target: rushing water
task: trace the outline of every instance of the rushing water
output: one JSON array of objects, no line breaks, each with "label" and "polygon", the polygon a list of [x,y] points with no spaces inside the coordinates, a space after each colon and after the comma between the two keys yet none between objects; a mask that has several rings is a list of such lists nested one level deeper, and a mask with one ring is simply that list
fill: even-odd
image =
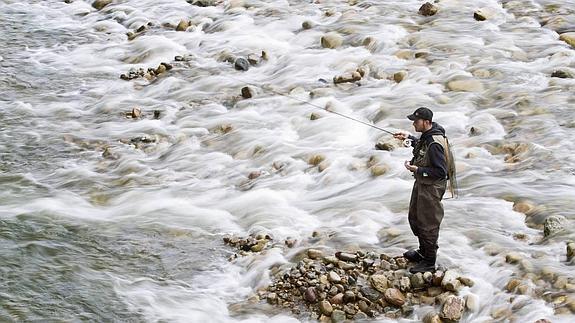
[{"label": "rushing water", "polygon": [[[440,237],[439,262],[475,280],[476,285],[461,292],[479,296],[479,309],[464,316],[463,322],[509,321],[530,322],[543,317],[555,322],[574,322],[575,317],[555,296],[575,297],[573,262],[566,262],[565,241],[574,240],[575,166],[575,79],[550,77],[556,69],[575,72],[575,50],[560,40],[555,29],[541,27],[541,22],[559,16],[564,20],[558,32],[575,31],[575,1],[472,1],[440,0],[438,15],[424,18],[416,13],[421,1],[257,1],[226,1],[211,7],[194,6],[182,0],[121,0],[96,11],[87,1],[0,1],[0,186],[0,321],[211,322],[246,321],[297,321],[296,317],[258,305],[240,310],[230,305],[244,300],[269,281],[269,265],[285,262],[305,244],[285,254],[279,247],[259,256],[227,262],[232,251],[222,243],[223,234],[271,233],[278,242],[290,236],[303,242],[316,230],[330,235],[314,246],[340,249],[361,247],[399,254],[416,243],[405,220],[412,179],[402,165],[412,152],[404,147],[382,152],[373,148],[378,139],[393,143],[389,135],[302,103],[301,99],[391,130],[413,130],[405,116],[421,105],[429,105],[450,136],[458,162],[460,198],[445,200],[446,215]],[[133,68],[157,67],[162,62],[173,64],[173,69],[148,82],[144,77],[125,82],[118,77]],[[267,51],[268,59],[242,73],[222,59],[224,51],[242,57]],[[518,296],[503,289],[510,278],[532,273],[534,293]],[[358,84],[333,85],[332,77],[353,71],[362,65],[370,70]],[[541,223],[550,215],[565,217],[564,230],[544,239]],[[473,91],[449,91],[448,81],[471,78],[482,83]],[[343,35],[343,45],[336,49],[321,48],[320,37],[329,31]],[[388,171],[373,178],[367,164],[372,155]],[[257,96],[246,101],[239,96],[245,81],[252,84]],[[520,200],[536,206],[528,217],[512,208]],[[525,259],[521,265],[505,263],[505,254],[516,251]],[[190,19],[193,25],[186,33],[173,30],[181,19]],[[480,7],[490,15],[484,23],[473,20],[473,12]],[[318,153],[326,157],[320,168],[309,165],[307,160]],[[408,76],[399,83],[385,77],[404,70]],[[145,115],[137,120],[124,115],[139,106]],[[552,287],[557,276],[567,277],[569,285]],[[492,319],[493,311],[510,310],[507,316]],[[303,21],[313,21],[313,28],[304,31],[301,26]],[[248,182],[248,175],[256,170],[263,175]],[[143,28],[132,41],[125,34]],[[503,147],[517,147],[514,157]],[[404,321],[418,321],[421,311]],[[319,120],[309,120],[312,112],[322,115]],[[363,47],[364,38],[371,37],[373,43]],[[142,136],[156,141],[136,143]]]}]

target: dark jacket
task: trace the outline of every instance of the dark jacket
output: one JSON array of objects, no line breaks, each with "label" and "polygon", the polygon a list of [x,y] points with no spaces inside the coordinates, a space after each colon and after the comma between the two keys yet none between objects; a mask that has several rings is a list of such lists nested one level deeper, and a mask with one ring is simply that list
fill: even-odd
[{"label": "dark jacket", "polygon": [[[445,129],[440,125],[434,122],[433,121],[431,129],[423,133],[419,139],[413,136],[409,136],[412,142],[413,152],[414,156],[416,156],[423,145],[427,148],[427,153],[429,160],[429,167],[424,167],[418,166],[417,174],[428,177],[432,179],[443,179],[447,178],[448,171],[447,170],[447,163],[445,157],[445,152],[443,146],[439,144],[430,145],[435,141],[431,136],[438,135],[445,136]],[[415,161],[415,157],[411,161],[412,166]]]}]

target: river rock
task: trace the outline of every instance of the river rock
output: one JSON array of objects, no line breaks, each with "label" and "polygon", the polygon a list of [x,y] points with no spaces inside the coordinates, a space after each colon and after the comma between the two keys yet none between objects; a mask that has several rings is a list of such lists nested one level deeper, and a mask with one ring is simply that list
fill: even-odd
[{"label": "river rock", "polygon": [[131,116],[132,118],[137,119],[141,117],[142,115],[141,109],[138,107],[134,107],[136,108],[133,108],[131,112]]},{"label": "river rock", "polygon": [[247,71],[249,68],[249,63],[245,58],[239,57],[241,58],[237,58],[234,63],[234,68],[237,70]]},{"label": "river rock", "polygon": [[511,264],[515,264],[522,260],[522,255],[517,252],[511,252],[507,254],[505,258],[506,262]]},{"label": "river rock", "polygon": [[331,319],[333,323],[342,322],[346,320],[346,313],[343,311],[339,310],[335,310],[332,312]]},{"label": "river rock", "polygon": [[438,314],[434,311],[430,311],[423,317],[422,322],[425,323],[442,323],[442,322]]},{"label": "river rock", "polygon": [[336,252],[335,255],[337,258],[343,261],[350,262],[356,262],[357,260],[357,255],[349,253],[340,252]]},{"label": "river rock", "polygon": [[302,24],[302,29],[307,30],[308,30],[314,27],[315,24],[313,22],[309,21],[304,21]]},{"label": "river rock", "polygon": [[564,228],[565,218],[564,218],[560,216],[552,216],[554,215],[547,217],[544,222],[544,236],[547,237],[555,234],[559,232],[563,231]]},{"label": "river rock", "polygon": [[435,297],[441,294],[443,291],[441,287],[434,286],[427,289],[427,294],[431,297]]},{"label": "river rock", "polygon": [[575,242],[569,242],[566,247],[567,253],[567,261],[571,261],[574,258],[575,254]]},{"label": "river rock", "polygon": [[569,32],[561,34],[559,39],[565,42],[574,48],[575,48],[575,32]]},{"label": "river rock", "polygon": [[176,27],[176,31],[186,31],[189,26],[190,28],[190,22],[188,20],[182,19],[178,24]]},{"label": "river rock", "polygon": [[387,167],[382,165],[375,165],[370,168],[371,174],[372,176],[376,177],[381,176],[387,173]]},{"label": "river rock", "polygon": [[271,304],[276,304],[278,303],[278,299],[277,294],[272,292],[273,293],[269,293],[266,298],[268,303]]},{"label": "river rock", "polygon": [[384,298],[386,302],[395,306],[400,307],[405,304],[405,298],[401,291],[395,288],[388,288],[385,292],[384,294]]},{"label": "river rock", "polygon": [[401,277],[401,278],[399,282],[399,287],[402,292],[405,292],[411,289],[411,285],[409,277]]},{"label": "river rock", "polygon": [[461,317],[463,313],[464,309],[464,301],[462,298],[455,296],[450,296],[444,303],[440,313],[440,317],[447,320],[452,321],[458,321]]},{"label": "river rock", "polygon": [[331,270],[328,274],[328,280],[332,283],[336,284],[341,282],[341,278],[336,272],[332,271]]},{"label": "river rock", "polygon": [[317,302],[317,298],[316,291],[314,287],[310,287],[308,288],[307,288],[304,294],[304,298],[307,302],[312,303],[313,303]]},{"label": "river rock", "polygon": [[371,285],[378,291],[384,293],[388,287],[388,282],[387,278],[383,275],[372,275],[370,278]]},{"label": "river rock", "polygon": [[473,287],[474,285],[474,281],[471,279],[467,277],[458,277],[458,280],[465,286],[469,287]]},{"label": "river rock", "polygon": [[485,14],[480,10],[476,10],[478,11],[475,11],[473,16],[475,20],[480,21],[485,21],[487,18]]},{"label": "river rock", "polygon": [[479,297],[476,295],[471,293],[465,296],[465,304],[467,309],[472,312],[478,312],[479,310]]},{"label": "river rock", "polygon": [[92,3],[92,7],[98,10],[100,10],[104,8],[106,6],[112,3],[112,0],[97,0]]},{"label": "river rock", "polygon": [[313,249],[308,249],[307,254],[310,259],[320,259],[323,257],[323,253],[321,250]]},{"label": "river rock", "polygon": [[343,304],[343,298],[344,294],[342,293],[338,293],[330,299],[331,304],[339,305]]},{"label": "river rock", "polygon": [[325,35],[321,37],[321,46],[324,48],[334,49],[340,47],[343,43],[343,38],[341,35],[332,32]]},{"label": "river rock", "polygon": [[421,273],[416,273],[410,277],[411,283],[412,288],[416,289],[420,289],[424,287],[426,283],[424,279],[424,275]]},{"label": "river rock", "polygon": [[191,4],[196,6],[203,7],[216,6],[216,0],[187,0],[187,2]]},{"label": "river rock", "polygon": [[356,297],[355,293],[351,291],[346,291],[344,294],[343,299],[344,303],[350,303],[355,301]]},{"label": "river rock", "polygon": [[513,278],[509,280],[505,287],[506,290],[510,292],[512,292],[521,284],[521,280],[514,278]]},{"label": "river rock", "polygon": [[333,307],[332,306],[328,301],[324,300],[322,301],[321,301],[319,306],[320,310],[323,315],[329,316],[331,315],[333,311]]},{"label": "river rock", "polygon": [[403,81],[407,76],[408,75],[406,71],[400,71],[393,74],[393,80],[397,83],[399,83]]},{"label": "river rock", "polygon": [[445,273],[442,271],[435,271],[437,272],[433,273],[432,284],[435,286],[441,286]]},{"label": "river rock", "polygon": [[449,270],[447,271],[446,271],[441,283],[441,285],[445,290],[457,292],[461,285],[461,284],[456,273],[456,272]]},{"label": "river rock", "polygon": [[452,91],[469,92],[480,92],[484,90],[483,85],[479,80],[471,79],[464,79],[460,80],[457,80],[451,81],[447,83],[447,88]]},{"label": "river rock", "polygon": [[438,8],[432,4],[428,2],[425,2],[419,9],[419,14],[425,16],[432,16],[436,14],[438,10]]},{"label": "river rock", "polygon": [[368,286],[363,286],[365,287],[361,287],[360,290],[361,294],[370,301],[373,302],[377,301],[380,297],[381,296],[380,293],[376,290]]},{"label": "river rock", "polygon": [[254,95],[254,90],[251,88],[247,86],[246,86],[241,89],[241,96],[246,99],[252,98]]},{"label": "river rock", "polygon": [[573,78],[574,76],[570,73],[566,71],[562,70],[556,70],[552,72],[551,77],[562,78]]}]

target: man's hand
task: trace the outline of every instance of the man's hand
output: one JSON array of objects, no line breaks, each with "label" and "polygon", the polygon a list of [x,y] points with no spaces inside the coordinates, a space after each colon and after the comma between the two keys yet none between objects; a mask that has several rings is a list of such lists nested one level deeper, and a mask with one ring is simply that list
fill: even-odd
[{"label": "man's hand", "polygon": [[398,139],[403,141],[404,140],[408,138],[409,136],[409,134],[405,132],[398,132],[393,134],[394,138]]},{"label": "man's hand", "polygon": [[404,164],[405,168],[411,172],[413,172],[413,173],[417,171],[418,167],[410,164],[410,161],[405,161]]}]

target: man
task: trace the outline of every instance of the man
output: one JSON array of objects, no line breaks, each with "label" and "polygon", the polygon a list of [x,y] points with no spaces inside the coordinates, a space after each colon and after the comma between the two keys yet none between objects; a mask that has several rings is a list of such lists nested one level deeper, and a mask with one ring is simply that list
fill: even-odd
[{"label": "man", "polygon": [[413,234],[419,238],[419,249],[406,251],[403,255],[406,259],[417,264],[410,268],[410,273],[427,272],[434,272],[438,245],[439,228],[444,215],[444,211],[441,201],[446,190],[448,175],[448,169],[452,169],[451,165],[452,159],[444,128],[432,121],[433,113],[429,108],[421,107],[406,118],[413,120],[413,126],[416,132],[423,133],[419,139],[404,132],[395,133],[394,137],[401,140],[410,139],[413,150],[413,159],[404,163],[406,169],[413,173],[415,180],[410,201],[408,219]]}]

